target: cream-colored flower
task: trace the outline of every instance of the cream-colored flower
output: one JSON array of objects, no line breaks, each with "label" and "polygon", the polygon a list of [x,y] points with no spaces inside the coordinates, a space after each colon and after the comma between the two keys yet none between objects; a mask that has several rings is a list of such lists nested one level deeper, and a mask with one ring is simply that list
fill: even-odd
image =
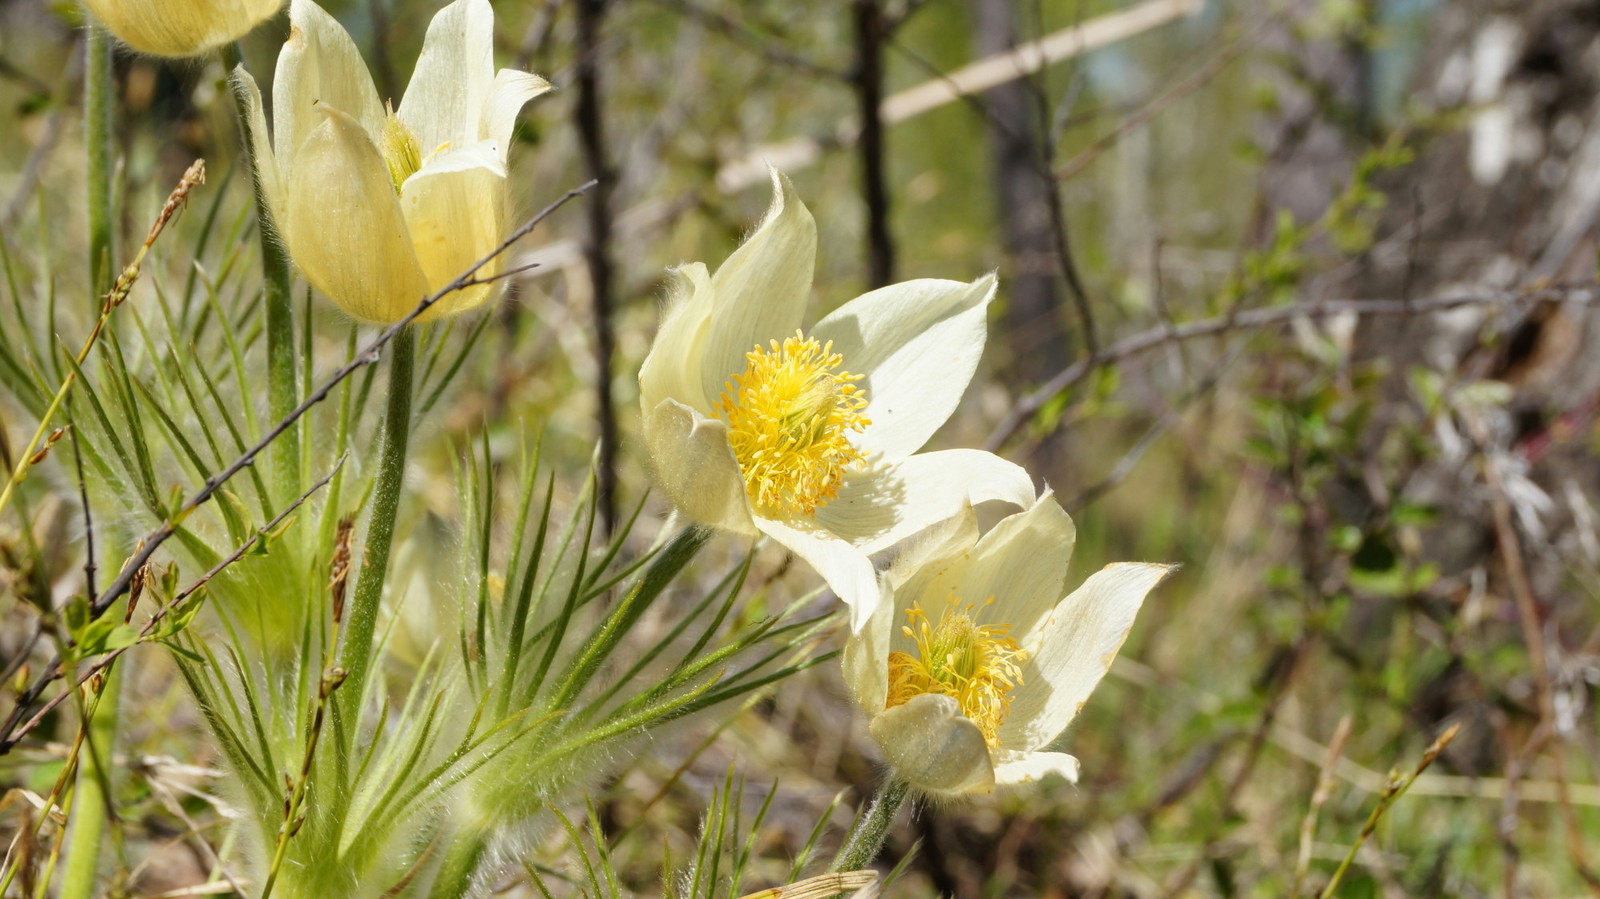
[{"label": "cream-colored flower", "polygon": [[678,268],[674,297],[639,376],[645,437],[660,485],[686,516],[699,523],[750,536],[763,532],[807,561],[851,608],[856,628],[870,616],[878,585],[871,557],[971,505],[994,500],[1024,509],[1033,499],[1033,485],[1024,470],[989,453],[964,449],[913,455],[951,414],[972,377],[984,344],[986,308],[995,291],[992,275],[971,283],[919,279],[874,290],[841,306],[805,332],[800,327],[810,291],[816,244],[816,225],[785,177],[774,172],[774,198],[763,222],[714,274],[697,262]]},{"label": "cream-colored flower", "polygon": [[1042,750],[1065,729],[1107,670],[1130,630],[1143,598],[1171,569],[1163,564],[1119,563],[1105,567],[1065,598],[1067,570],[1075,537],[1074,523],[1048,492],[1025,511],[1005,518],[980,538],[973,515],[954,519],[939,535],[908,551],[881,579],[884,599],[865,628],[848,640],[843,672],[857,700],[872,717],[868,729],[897,773],[926,794],[949,796],[988,792],[996,785],[1029,782],[1055,772],[1075,782],[1078,761],[1070,755]]},{"label": "cream-colored flower", "polygon": [[276,13],[285,0],[84,0],[85,5],[97,20],[117,38],[140,52],[167,57],[187,57],[197,55],[239,38]]},{"label": "cream-colored flower", "polygon": [[[234,74],[252,104],[251,137],[270,207],[292,258],[311,284],[354,317],[381,324],[397,321],[498,246],[505,236],[506,160],[516,115],[524,103],[551,87],[538,76],[493,68],[493,12],[487,0],[456,0],[434,16],[405,96],[396,110],[382,102],[355,44],[339,23],[311,0],[293,0],[290,7],[291,34],[278,60],[274,84],[272,141],[270,146],[258,87],[242,67]],[[419,321],[466,311],[487,301],[495,285],[477,284],[442,297]],[[498,267],[492,262],[477,277],[491,276]]]}]

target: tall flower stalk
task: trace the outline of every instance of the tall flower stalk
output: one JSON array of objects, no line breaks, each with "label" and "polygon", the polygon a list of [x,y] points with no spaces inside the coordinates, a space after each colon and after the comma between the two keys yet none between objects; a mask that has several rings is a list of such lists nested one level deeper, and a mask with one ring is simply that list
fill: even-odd
[{"label": "tall flower stalk", "polygon": [[[106,791],[115,768],[108,764],[115,747],[122,678],[113,669],[93,703],[81,702],[78,708],[93,709],[81,725],[87,732],[73,795],[70,837],[62,886],[62,899],[90,899],[98,893],[98,871],[107,823],[107,809],[112,795]],[[111,185],[114,144],[111,121],[115,92],[111,61],[111,38],[103,28],[92,25],[88,28],[84,88],[87,205],[89,242],[90,308],[98,315],[105,295],[112,289],[114,212]]]},{"label": "tall flower stalk", "polygon": [[387,574],[404,479],[412,417],[411,413],[416,349],[416,330],[408,325],[391,340],[391,355],[381,457],[372,496],[372,506],[367,526],[364,557],[341,635],[337,658],[339,666],[349,673],[342,695],[360,700],[373,656],[373,639]]},{"label": "tall flower stalk", "polygon": [[[271,212],[263,167],[270,162],[256,157],[259,145],[251,130],[254,126],[249,93],[235,80],[233,95],[246,154],[250,159],[253,192],[263,276],[263,296],[267,351],[268,399],[269,414],[275,420],[285,419],[300,401],[297,374],[298,355],[295,337],[291,271],[289,257]],[[301,453],[300,448],[301,428],[297,425],[282,435],[272,449],[273,469],[277,482],[278,499],[285,501],[298,494],[304,474],[300,469]],[[221,52],[228,69],[242,71],[243,58],[237,44],[226,44]]]}]

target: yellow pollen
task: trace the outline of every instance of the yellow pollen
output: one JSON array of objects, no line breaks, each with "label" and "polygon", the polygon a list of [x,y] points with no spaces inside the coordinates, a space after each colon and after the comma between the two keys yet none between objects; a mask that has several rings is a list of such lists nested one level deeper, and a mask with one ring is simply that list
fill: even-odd
[{"label": "yellow pollen", "polygon": [[[901,705],[921,694],[947,695],[957,700],[963,715],[977,724],[990,748],[999,746],[998,731],[1010,707],[1010,691],[1022,683],[1021,667],[1029,655],[1009,635],[1009,624],[978,625],[975,620],[977,605],[960,606],[953,596],[937,625],[932,624],[918,603],[906,612],[911,625],[901,628],[904,635],[915,643],[916,655],[901,651],[891,652],[888,662],[888,689],[885,709]],[[982,605],[994,602],[992,597]]]},{"label": "yellow pollen", "polygon": [[863,412],[867,402],[864,392],[853,383],[862,377],[839,370],[843,357],[833,351],[831,341],[824,345],[799,333],[780,344],[772,339],[769,349],[758,346],[746,354],[747,368],[727,383],[717,406],[728,425],[730,443],[739,463],[749,498],[759,507],[789,515],[811,515],[836,496],[847,468],[865,457],[850,441],[849,433],[863,431],[870,421]]},{"label": "yellow pollen", "polygon": [[415,136],[390,107],[386,117],[380,139],[380,151],[386,163],[394,191],[399,196],[403,184],[410,176],[420,169],[423,161],[419,144]]}]

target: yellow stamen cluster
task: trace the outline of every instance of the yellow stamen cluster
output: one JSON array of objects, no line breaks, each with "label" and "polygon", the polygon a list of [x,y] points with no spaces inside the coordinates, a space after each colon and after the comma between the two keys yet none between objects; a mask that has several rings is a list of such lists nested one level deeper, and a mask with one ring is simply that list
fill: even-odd
[{"label": "yellow stamen cluster", "polygon": [[848,437],[871,423],[864,413],[867,402],[864,392],[853,383],[862,377],[839,370],[843,357],[834,352],[831,341],[824,345],[798,332],[780,344],[772,339],[769,349],[758,346],[746,355],[747,368],[727,383],[717,406],[728,425],[730,444],[739,463],[749,498],[760,508],[788,515],[814,515],[817,509],[835,497],[848,467],[865,459]]},{"label": "yellow stamen cluster", "polygon": [[952,696],[959,704],[963,714],[977,725],[990,747],[998,747],[998,732],[1011,704],[1010,691],[1022,683],[1021,666],[1029,656],[1009,635],[1009,624],[978,625],[975,620],[976,605],[961,606],[953,599],[936,626],[932,624],[918,603],[906,612],[912,626],[903,627],[902,633],[916,644],[916,655],[900,651],[890,653],[886,709],[900,705],[919,695],[930,693]]},{"label": "yellow stamen cluster", "polygon": [[390,108],[387,114],[380,140],[380,151],[386,163],[395,193],[400,194],[402,186],[409,177],[420,169],[423,162],[419,142],[411,131]]}]

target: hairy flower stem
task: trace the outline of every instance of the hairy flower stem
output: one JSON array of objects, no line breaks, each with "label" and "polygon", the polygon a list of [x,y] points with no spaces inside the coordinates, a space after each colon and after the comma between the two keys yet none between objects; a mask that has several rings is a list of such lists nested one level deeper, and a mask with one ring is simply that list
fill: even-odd
[{"label": "hairy flower stem", "polygon": [[481,864],[487,845],[487,836],[474,829],[464,829],[450,836],[450,844],[429,894],[431,899],[457,899],[470,894],[474,876]]},{"label": "hairy flower stem", "polygon": [[892,773],[875,793],[866,811],[858,817],[847,836],[831,867],[832,872],[844,872],[860,870],[870,866],[881,850],[887,836],[888,831],[909,794],[910,784]]},{"label": "hairy flower stem", "polygon": [[312,720],[303,755],[299,774],[285,797],[284,816],[277,834],[274,855],[260,894],[260,899],[269,899],[286,855],[289,840],[296,834],[306,819],[302,812],[308,786],[311,779],[316,750],[323,727],[324,715],[329,696],[342,685],[346,675],[343,670],[336,667],[327,670],[321,680],[318,693],[312,705]]},{"label": "hairy flower stem", "polygon": [[[101,26],[91,25],[88,33],[84,88],[87,201],[91,287],[90,306],[97,313],[102,309],[102,298],[112,288],[112,252],[114,211],[112,207],[111,176],[113,148],[110,110],[114,99],[111,37]],[[106,681],[83,726],[88,729],[89,742],[78,770],[72,807],[70,835],[60,896],[64,899],[89,899],[97,893],[97,877],[110,797],[104,789],[112,772],[108,763],[115,744],[121,678],[113,676]]]},{"label": "hairy flower stem", "polygon": [[111,112],[115,92],[112,75],[112,41],[107,31],[97,24],[88,28],[84,82],[85,131],[89,261],[91,281],[90,310],[97,314],[101,309],[101,298],[111,289],[113,274],[112,248],[114,218],[111,195],[111,175],[113,151]]},{"label": "hairy flower stem", "polygon": [[102,894],[98,880],[99,861],[108,818],[110,794],[107,790],[115,768],[110,764],[117,730],[117,717],[122,679],[120,666],[108,671],[97,695],[83,700],[87,713],[85,740],[79,752],[79,762],[70,809],[70,827],[60,897],[64,899],[91,899]]},{"label": "hairy flower stem", "polygon": [[[247,93],[236,79],[233,92],[236,113],[239,119],[244,151],[250,158],[264,282],[263,286],[266,323],[269,413],[273,420],[282,420],[289,416],[300,402],[296,372],[297,357],[292,302],[290,265],[285,245],[277,231],[263,188],[259,161],[255,157],[255,144],[251,137],[251,108]],[[283,433],[274,444],[271,469],[279,499],[286,499],[301,493],[300,446],[300,428],[298,424]],[[243,64],[242,54],[237,44],[227,44],[222,52],[225,65],[231,70]]]},{"label": "hairy flower stem", "polygon": [[407,326],[393,338],[382,454],[372,496],[372,505],[366,533],[364,563],[343,623],[336,664],[348,672],[347,685],[340,692],[354,703],[360,703],[373,652],[372,645],[389,559],[399,501],[403,486],[410,426],[416,339],[415,328]]}]

